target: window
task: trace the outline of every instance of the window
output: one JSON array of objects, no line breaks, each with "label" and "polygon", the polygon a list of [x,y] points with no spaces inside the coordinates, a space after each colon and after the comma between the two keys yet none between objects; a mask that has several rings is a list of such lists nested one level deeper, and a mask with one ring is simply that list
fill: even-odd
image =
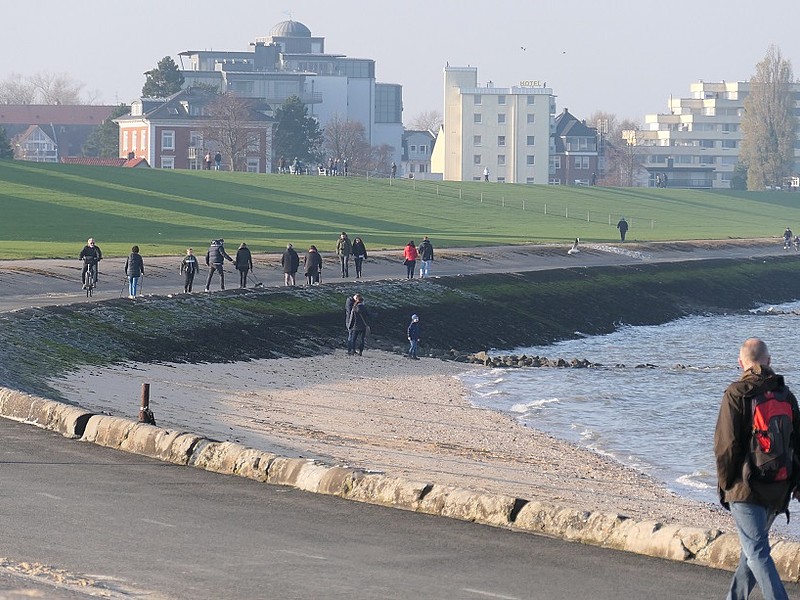
[{"label": "window", "polygon": [[423,155],[427,154],[427,146],[425,145],[420,145],[419,148],[419,153]]},{"label": "window", "polygon": [[416,152],[417,148],[416,145],[410,145],[410,152]]},{"label": "window", "polygon": [[421,173],[426,173],[427,171],[426,165],[425,164],[421,164],[420,163],[418,172]]},{"label": "window", "polygon": [[478,124],[482,123],[482,115],[479,113],[475,113],[474,116],[474,123]]},{"label": "window", "polygon": [[479,165],[481,164],[481,155],[479,154],[477,154],[473,156],[473,160],[474,164]]},{"label": "window", "polygon": [[589,156],[576,156],[575,159],[575,169],[589,169]]},{"label": "window", "polygon": [[722,148],[725,149],[735,149],[737,146],[737,140],[726,139],[722,139]]},{"label": "window", "polygon": [[478,106],[482,104],[482,96],[479,94],[475,94],[474,97],[474,103],[477,107]]},{"label": "window", "polygon": [[535,115],[533,114],[527,114],[527,122],[528,124],[532,124],[535,123]]},{"label": "window", "polygon": [[526,165],[531,166],[535,165],[535,155],[527,155],[526,158]]},{"label": "window", "polygon": [[561,161],[561,156],[553,156],[552,159],[552,164],[554,169],[560,169],[562,168]]},{"label": "window", "polygon": [[260,160],[257,158],[247,158],[246,171],[248,172],[255,173],[259,172]]},{"label": "window", "polygon": [[142,151],[146,150],[146,144],[147,134],[146,130],[142,130],[140,140],[140,148]]},{"label": "window", "polygon": [[527,141],[526,139],[527,146],[534,146],[535,144],[535,136],[527,136]]},{"label": "window", "polygon": [[506,123],[506,117],[505,113],[499,113],[497,116],[497,120],[498,124],[502,124]]},{"label": "window", "polygon": [[201,133],[197,131],[190,131],[190,141],[189,143],[190,147],[198,148],[202,148],[203,144],[203,139]]},{"label": "window", "polygon": [[481,176],[473,176],[472,180],[475,181],[480,181],[482,180]]},{"label": "window", "polygon": [[[175,132],[171,130],[161,131],[161,150],[175,150]],[[171,167],[163,167],[166,168],[173,168]]]},{"label": "window", "polygon": [[498,148],[499,147],[504,147],[506,144],[506,136],[502,135],[503,136],[498,136],[497,141]]},{"label": "window", "polygon": [[705,148],[713,148],[714,146],[714,140],[700,140],[700,147]]},{"label": "window", "polygon": [[473,145],[476,146],[481,146],[482,144],[482,139],[481,135],[474,135],[473,138]]},{"label": "window", "polygon": [[497,162],[498,166],[505,166],[506,162],[506,156],[504,155],[498,155],[497,158]]},{"label": "window", "polygon": [[164,169],[174,169],[174,162],[175,158],[171,156],[165,156],[161,158],[161,168]]},{"label": "window", "polygon": [[527,98],[527,105],[534,105],[535,103],[535,96],[532,95],[528,95]]},{"label": "window", "polygon": [[126,131],[123,131],[123,150],[128,150],[129,148],[129,133],[126,129]]},{"label": "window", "polygon": [[409,165],[409,169],[410,173],[414,173],[415,171],[415,165],[416,164],[412,163]]},{"label": "window", "polygon": [[134,151],[137,147],[138,143],[138,131],[134,130],[135,131],[132,131],[131,143],[131,147]]},{"label": "window", "polygon": [[559,185],[561,184],[561,180],[557,178],[551,178],[548,183],[550,184],[548,185]]},{"label": "window", "polygon": [[500,176],[498,177],[497,178],[497,182],[500,183],[505,183],[506,179],[504,176]]},{"label": "window", "polygon": [[504,95],[498,95],[498,105],[505,105],[506,103],[506,96]]},{"label": "window", "polygon": [[526,180],[526,184],[534,184],[535,182],[535,178],[533,177],[527,177]]}]

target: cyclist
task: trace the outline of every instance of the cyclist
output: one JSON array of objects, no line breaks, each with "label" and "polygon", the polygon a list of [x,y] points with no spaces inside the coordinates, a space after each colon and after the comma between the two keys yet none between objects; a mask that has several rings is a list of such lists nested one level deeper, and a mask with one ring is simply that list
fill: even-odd
[{"label": "cyclist", "polygon": [[[93,238],[89,238],[86,245],[80,253],[79,258],[83,263],[81,275],[83,289],[87,289],[89,282],[92,286],[96,285],[97,281],[98,270],[97,266],[100,260],[102,260],[102,253],[98,245],[96,246]],[[90,266],[95,266],[92,281],[90,282],[86,281],[86,274]]]}]

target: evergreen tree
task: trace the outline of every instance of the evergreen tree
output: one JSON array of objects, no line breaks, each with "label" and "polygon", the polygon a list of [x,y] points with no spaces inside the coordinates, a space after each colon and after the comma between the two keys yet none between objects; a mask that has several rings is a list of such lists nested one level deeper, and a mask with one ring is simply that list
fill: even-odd
[{"label": "evergreen tree", "polygon": [[778,48],[771,45],[764,59],[756,65],[756,73],[750,80],[751,90],[744,103],[744,112],[741,123],[742,139],[740,150],[740,160],[747,166],[747,189],[752,190],[762,190],[768,186],[777,187],[782,185],[784,178],[793,172],[796,119],[793,115],[794,102],[791,87],[794,78],[790,61],[783,58]]},{"label": "evergreen tree", "polygon": [[156,69],[146,72],[147,79],[142,89],[142,97],[165,98],[170,96],[181,90],[185,80],[177,65],[170,56],[166,56],[158,62]]},{"label": "evergreen tree", "polygon": [[100,125],[96,128],[88,138],[82,149],[84,156],[89,156],[107,158],[114,158],[119,157],[119,125],[113,121],[116,118],[130,113],[130,107],[122,103],[113,110],[111,115]]},{"label": "evergreen tree", "polygon": [[275,118],[277,122],[273,143],[275,157],[283,157],[290,162],[296,157],[305,163],[316,163],[319,159],[319,151],[323,137],[319,124],[315,118],[308,115],[308,110],[299,97],[291,96],[275,111]]},{"label": "evergreen tree", "polygon": [[12,147],[4,127],[0,127],[0,159],[12,159],[14,155]]}]

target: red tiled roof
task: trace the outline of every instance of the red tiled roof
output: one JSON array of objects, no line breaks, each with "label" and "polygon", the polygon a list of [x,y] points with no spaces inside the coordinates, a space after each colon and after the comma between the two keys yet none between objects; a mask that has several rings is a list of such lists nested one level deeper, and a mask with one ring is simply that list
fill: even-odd
[{"label": "red tiled roof", "polygon": [[111,116],[115,106],[97,105],[16,105],[0,104],[0,125],[7,124],[25,125],[38,124],[75,125],[98,125]]},{"label": "red tiled roof", "polygon": [[127,168],[144,167],[149,167],[149,164],[145,158],[136,158],[127,160],[123,166]]},{"label": "red tiled roof", "polygon": [[117,167],[124,166],[126,162],[126,158],[107,158],[91,157],[69,156],[61,157],[60,162],[66,164],[74,164],[96,166],[115,166]]}]

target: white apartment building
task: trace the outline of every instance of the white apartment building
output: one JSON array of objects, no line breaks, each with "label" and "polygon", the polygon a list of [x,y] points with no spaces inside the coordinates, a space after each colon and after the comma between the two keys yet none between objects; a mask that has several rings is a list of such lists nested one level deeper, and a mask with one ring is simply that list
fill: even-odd
[{"label": "white apartment building", "polygon": [[276,108],[291,96],[298,96],[308,107],[310,115],[316,117],[323,128],[332,117],[361,122],[364,126],[367,139],[372,146],[390,145],[393,149],[392,160],[401,161],[402,117],[402,85],[376,82],[374,59],[351,58],[341,54],[325,53],[325,37],[314,37],[304,24],[290,20],[276,24],[267,36],[256,38],[249,51],[189,50],[179,53],[186,88],[200,84],[210,85],[221,91],[234,92],[242,97],[262,99]]},{"label": "white apartment building", "polygon": [[[645,167],[649,174],[649,186],[655,186],[656,175],[665,175],[669,187],[698,188],[729,188],[739,156],[739,147],[742,139],[741,120],[744,110],[744,101],[750,90],[750,82],[705,82],[701,80],[690,85],[690,97],[670,100],[668,104],[669,113],[646,115],[644,129],[634,132],[636,145],[642,147]],[[795,112],[800,114],[800,84],[794,84]],[[800,173],[800,148],[795,147],[795,171]]]},{"label": "white apartment building", "polygon": [[490,181],[514,183],[548,184],[550,172],[550,157],[554,151],[551,134],[554,130],[556,103],[552,90],[538,81],[521,81],[519,85],[508,88],[495,87],[491,81],[483,86],[478,85],[477,67],[452,67],[448,65],[444,70],[444,124],[438,135],[431,160],[431,172],[442,174],[444,180],[457,181],[483,180],[487,168]]}]

